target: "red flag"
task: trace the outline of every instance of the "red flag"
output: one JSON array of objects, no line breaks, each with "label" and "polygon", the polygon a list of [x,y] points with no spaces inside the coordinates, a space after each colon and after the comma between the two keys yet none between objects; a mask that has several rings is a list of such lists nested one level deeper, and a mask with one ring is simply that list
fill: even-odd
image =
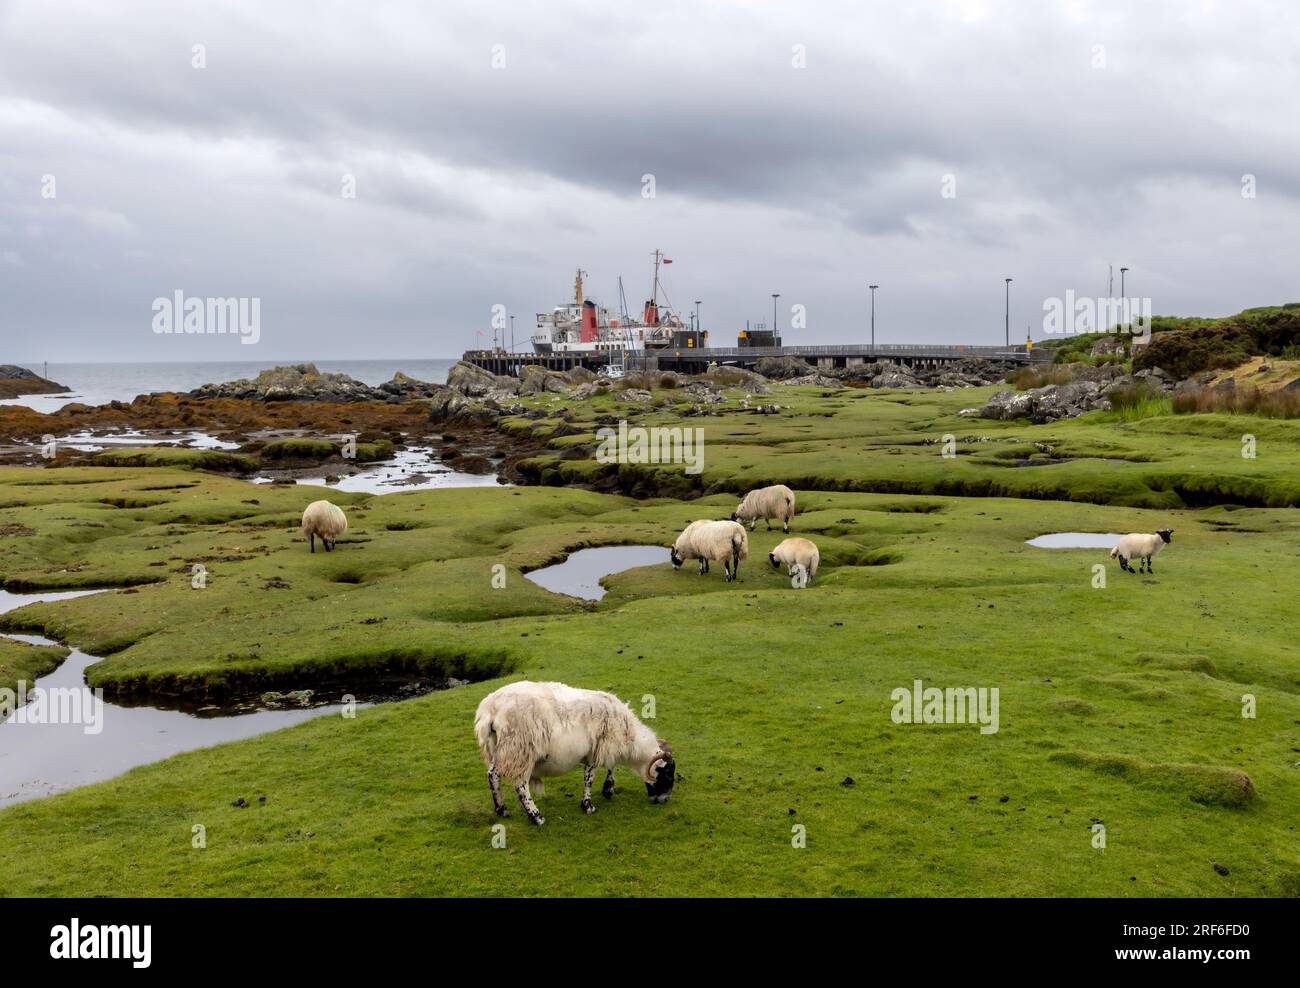
[{"label": "red flag", "polygon": [[671,259],[664,258],[662,261],[663,264],[669,264],[673,263]]}]

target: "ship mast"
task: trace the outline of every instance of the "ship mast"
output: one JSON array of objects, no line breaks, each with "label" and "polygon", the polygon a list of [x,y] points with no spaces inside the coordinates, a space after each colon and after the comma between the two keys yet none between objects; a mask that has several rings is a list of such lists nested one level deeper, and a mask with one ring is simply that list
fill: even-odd
[{"label": "ship mast", "polygon": [[580,268],[577,271],[575,279],[575,300],[578,307],[581,308],[584,300],[583,293],[583,277],[587,273]]},{"label": "ship mast", "polygon": [[654,260],[654,271],[652,287],[652,302],[657,307],[657,290],[659,286],[659,273],[660,263],[663,256],[662,252],[657,249],[653,252]]}]

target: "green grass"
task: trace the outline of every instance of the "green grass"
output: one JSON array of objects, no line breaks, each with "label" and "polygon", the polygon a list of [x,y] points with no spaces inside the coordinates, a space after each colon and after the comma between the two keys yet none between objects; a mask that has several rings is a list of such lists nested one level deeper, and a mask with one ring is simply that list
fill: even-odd
[{"label": "green grass", "polygon": [[[0,845],[24,849],[0,868],[0,892],[10,895],[1294,895],[1300,892],[1300,857],[1295,848],[1300,662],[1293,647],[1293,570],[1300,530],[1293,510],[1154,510],[1083,503],[801,489],[794,530],[822,546],[822,570],[810,590],[794,591],[764,558],[782,536],[759,525],[738,584],[658,565],[616,575],[596,606],[543,592],[520,574],[588,544],[667,543],[690,518],[724,516],[735,503],[729,492],[686,503],[547,488],[416,491],[379,497],[333,492],[353,523],[335,553],[310,555],[294,529],[310,494],[185,471],[81,469],[2,471],[0,501],[34,535],[0,540],[0,574],[10,585],[65,587],[159,579],[145,588],[28,607],[6,619],[107,657],[90,674],[104,688],[199,693],[261,682],[308,684],[320,675],[367,680],[394,666],[496,679],[169,759],[106,782],[0,811]],[[528,677],[614,691],[638,708],[653,695],[656,729],[675,746],[681,780],[667,806],[651,806],[631,773],[619,773],[620,793],[590,818],[578,812],[579,774],[547,782],[544,829],[506,820],[507,848],[492,848],[494,817],[470,725],[475,704],[500,682]],[[877,447],[914,429],[935,399],[795,399],[809,417],[760,421],[775,437],[733,424],[718,467],[737,477],[782,469],[805,423],[842,434],[853,455],[830,450],[818,470],[838,471],[858,454],[857,424],[838,415],[865,400],[878,410]],[[890,692],[913,683],[1000,689],[1000,730],[893,723]],[[1043,531],[1147,531],[1169,525],[1176,533],[1153,578],[1123,575],[1101,551],[1046,551],[1023,545]],[[1213,442],[1220,429],[1208,420],[1201,430],[1159,435],[1164,449]],[[1149,466],[1097,456],[1098,476]],[[190,589],[190,565],[207,557],[208,588]],[[1070,467],[980,466],[980,471],[1030,474]],[[1092,818],[1105,821],[1107,849],[1092,848]],[[1258,717],[1242,719],[1242,694],[1257,697]],[[492,566],[505,566],[507,588],[491,589]],[[206,827],[207,849],[190,846],[194,825]],[[807,848],[791,847],[792,826],[806,827]],[[1109,585],[1094,589],[1094,564],[1104,563]],[[1111,425],[1073,438],[1100,444]],[[839,402],[835,417],[811,417],[814,409]]]},{"label": "green grass", "polygon": [[[586,485],[640,495],[657,493],[685,497],[724,492],[739,495],[753,487],[782,481],[797,489],[1030,498],[1167,509],[1229,503],[1273,507],[1300,506],[1300,422],[1253,416],[1173,416],[1159,398],[1118,413],[1097,413],[1045,425],[956,417],[959,410],[984,404],[997,388],[885,393],[863,389],[778,388],[775,397],[782,407],[780,415],[762,416],[739,409],[740,392],[733,392],[723,414],[683,417],[688,401],[644,411],[604,399],[561,409],[553,399],[524,401],[552,414],[543,419],[509,418],[502,426],[546,440],[560,424],[573,434],[551,440],[552,451],[523,462],[520,467],[533,483]],[[594,458],[601,416],[625,417],[634,425],[686,426],[704,429],[704,470],[697,478],[685,475],[680,468],[596,463]],[[1053,449],[1044,466],[1026,469],[999,453],[1037,443]],[[1250,433],[1269,449],[1252,460],[1241,457],[1242,435]],[[1178,421],[1212,421],[1215,431],[1193,434]],[[955,458],[942,457],[943,439],[949,434],[957,440]],[[655,396],[677,401],[670,391]],[[757,396],[751,405],[774,400]]]},{"label": "green grass", "polygon": [[[68,649],[57,646],[39,646],[0,637],[0,690],[16,691],[20,682],[30,687],[38,676],[42,676],[55,669],[69,653]],[[4,705],[0,704],[1,713]]]}]

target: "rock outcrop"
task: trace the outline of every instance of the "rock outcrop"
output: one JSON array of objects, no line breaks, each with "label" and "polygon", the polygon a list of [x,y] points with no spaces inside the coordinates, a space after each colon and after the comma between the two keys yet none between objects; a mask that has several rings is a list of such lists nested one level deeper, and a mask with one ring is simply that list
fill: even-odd
[{"label": "rock outcrop", "polygon": [[256,378],[206,384],[190,392],[188,396],[194,398],[231,398],[270,401],[320,401],[340,403],[393,400],[392,396],[380,389],[371,387],[345,374],[320,372],[313,363],[275,367],[262,372]]},{"label": "rock outcrop", "polygon": [[978,416],[993,419],[1026,419],[1039,424],[1077,416],[1093,410],[1109,410],[1117,393],[1135,390],[1157,397],[1175,393],[1174,383],[1168,374],[1159,368],[1150,368],[1129,376],[1117,363],[1098,366],[1080,364],[1075,370],[1075,379],[1063,384],[1053,384],[1021,392],[1007,391],[997,392],[983,408],[963,409],[958,415],[964,417]]},{"label": "rock outcrop", "polygon": [[68,393],[72,389],[42,377],[27,369],[16,365],[0,365],[0,398],[10,398],[26,395]]}]

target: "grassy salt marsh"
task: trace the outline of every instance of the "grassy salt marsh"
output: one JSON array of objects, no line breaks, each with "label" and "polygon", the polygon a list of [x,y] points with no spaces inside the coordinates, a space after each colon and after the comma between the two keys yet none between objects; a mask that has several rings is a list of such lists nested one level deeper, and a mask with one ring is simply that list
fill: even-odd
[{"label": "grassy salt marsh", "polygon": [[[704,498],[634,497],[555,487],[329,495],[349,513],[351,528],[334,553],[309,555],[295,528],[309,495],[169,466],[2,470],[0,572],[8,589],[148,585],[9,613],[5,628],[34,630],[106,658],[89,675],[108,691],[218,696],[254,687],[356,681],[397,670],[475,679],[471,685],[169,759],[110,781],[0,812],[0,845],[20,849],[0,872],[2,894],[312,895],[1300,895],[1300,661],[1291,642],[1300,521],[1291,507],[1300,495],[1300,424],[1238,416],[1168,416],[1125,422],[1094,416],[1044,427],[955,418],[989,393],[774,389],[782,414],[681,417],[668,408],[633,417],[635,424],[678,424],[706,430],[704,474],[598,464],[582,454],[598,416],[628,416],[628,405],[603,398],[565,409],[548,396],[529,400],[557,417],[505,423],[543,435],[566,415],[568,453],[533,460],[538,480],[587,481],[650,494],[706,492]],[[491,801],[469,722],[480,698],[514,678],[549,678],[616,692],[638,709],[653,694],[658,732],[675,746],[681,779],[669,804],[653,807],[630,772],[591,818],[579,812],[580,774],[551,781],[540,803],[546,827],[506,820],[507,847],[493,848]],[[599,604],[549,594],[521,576],[581,546],[668,543],[688,519],[725,516],[747,485],[775,480],[796,487],[800,510],[792,530],[822,547],[822,570],[811,588],[796,592],[765,560],[781,533],[758,527],[737,584],[660,565],[615,575]],[[891,690],[925,685],[1000,689],[1000,726],[894,724]],[[1123,574],[1103,550],[1039,550],[1023,543],[1040,533],[1149,531],[1175,529],[1150,578]],[[1258,458],[1242,460],[1240,436],[1256,435]],[[193,564],[207,567],[207,588],[190,589]],[[943,434],[955,434],[959,456],[940,456]],[[190,847],[193,825],[207,827],[207,848]],[[806,826],[807,848],[791,847],[792,826]],[[1256,697],[1257,717],[1242,718],[1242,694]],[[1105,824],[1107,848],[1093,848],[1094,821]],[[1093,564],[1105,563],[1107,586],[1094,588]],[[506,587],[491,588],[495,565],[505,567]]]}]

